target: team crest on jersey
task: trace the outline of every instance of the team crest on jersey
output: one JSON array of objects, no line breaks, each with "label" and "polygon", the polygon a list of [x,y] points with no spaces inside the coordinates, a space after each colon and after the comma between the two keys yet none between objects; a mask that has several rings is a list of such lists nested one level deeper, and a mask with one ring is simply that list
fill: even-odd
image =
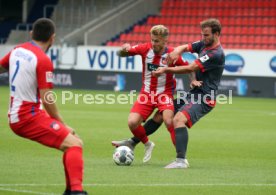
[{"label": "team crest on jersey", "polygon": [[202,63],[207,62],[205,61],[209,60],[209,56],[207,54],[199,58]]},{"label": "team crest on jersey", "polygon": [[48,71],[47,73],[46,71],[46,82],[51,83],[53,83],[53,76],[54,78],[53,72]]},{"label": "team crest on jersey", "polygon": [[58,123],[54,122],[50,124],[51,128],[57,131],[58,129],[59,131],[60,127]]}]

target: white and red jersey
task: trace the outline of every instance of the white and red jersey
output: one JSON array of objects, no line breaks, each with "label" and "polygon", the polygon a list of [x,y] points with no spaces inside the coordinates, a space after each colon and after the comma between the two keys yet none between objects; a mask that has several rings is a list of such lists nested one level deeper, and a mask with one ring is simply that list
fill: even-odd
[{"label": "white and red jersey", "polygon": [[4,68],[9,69],[10,91],[10,97],[9,120],[11,124],[28,120],[42,110],[39,91],[40,89],[53,88],[53,64],[49,58],[40,47],[33,42],[27,42],[17,46],[2,59],[1,58],[0,63]]},{"label": "white and red jersey", "polygon": [[144,92],[153,94],[157,95],[162,93],[169,94],[173,94],[176,86],[176,83],[174,74],[167,73],[160,76],[158,78],[153,76],[152,73],[153,70],[158,68],[159,67],[167,67],[188,65],[188,63],[184,61],[183,61],[182,57],[178,57],[180,58],[173,64],[168,65],[166,60],[168,53],[172,52],[174,48],[170,47],[166,47],[164,53],[160,55],[154,53],[151,43],[144,43],[146,44],[141,44],[133,46],[128,52],[130,56],[137,55],[141,55],[142,59],[143,68],[142,69],[142,83],[143,83],[141,91],[142,93]]}]

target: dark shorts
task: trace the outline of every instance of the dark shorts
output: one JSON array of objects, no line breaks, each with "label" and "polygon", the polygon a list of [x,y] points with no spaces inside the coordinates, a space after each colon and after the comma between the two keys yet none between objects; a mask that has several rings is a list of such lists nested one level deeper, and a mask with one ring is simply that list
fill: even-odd
[{"label": "dark shorts", "polygon": [[192,102],[190,98],[186,98],[185,101],[182,99],[174,99],[174,102],[175,114],[178,112],[182,112],[186,117],[188,121],[186,122],[187,127],[191,128],[200,118],[204,116],[211,111],[214,107],[214,105],[206,104],[202,102],[198,102],[196,101]]}]

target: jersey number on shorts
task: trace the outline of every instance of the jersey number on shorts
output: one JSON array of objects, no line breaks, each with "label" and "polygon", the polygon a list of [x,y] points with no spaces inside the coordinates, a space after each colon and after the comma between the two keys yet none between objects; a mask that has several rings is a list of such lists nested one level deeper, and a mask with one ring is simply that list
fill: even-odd
[{"label": "jersey number on shorts", "polygon": [[18,59],[16,62],[16,68],[14,73],[12,77],[11,84],[11,91],[15,92],[13,91],[15,91],[15,86],[13,84],[14,81],[16,76],[17,76],[18,71],[20,66],[19,61]]}]

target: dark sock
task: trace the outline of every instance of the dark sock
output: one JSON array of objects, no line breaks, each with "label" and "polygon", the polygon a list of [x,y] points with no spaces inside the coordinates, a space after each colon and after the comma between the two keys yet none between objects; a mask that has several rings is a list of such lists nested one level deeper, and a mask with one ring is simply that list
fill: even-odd
[{"label": "dark sock", "polygon": [[132,137],[131,139],[135,144],[135,145],[139,143],[140,142],[139,138],[135,137]]},{"label": "dark sock", "polygon": [[[162,123],[158,123],[153,120],[154,119],[151,119],[149,120],[143,125],[146,132],[146,134],[147,136],[152,134],[160,127]],[[135,144],[138,144],[140,142],[139,138],[135,137],[130,138],[132,139]]]},{"label": "dark sock", "polygon": [[188,141],[188,131],[186,127],[182,127],[178,128],[175,128],[176,147],[177,157],[178,158],[184,158],[184,159],[186,158],[186,154]]}]

